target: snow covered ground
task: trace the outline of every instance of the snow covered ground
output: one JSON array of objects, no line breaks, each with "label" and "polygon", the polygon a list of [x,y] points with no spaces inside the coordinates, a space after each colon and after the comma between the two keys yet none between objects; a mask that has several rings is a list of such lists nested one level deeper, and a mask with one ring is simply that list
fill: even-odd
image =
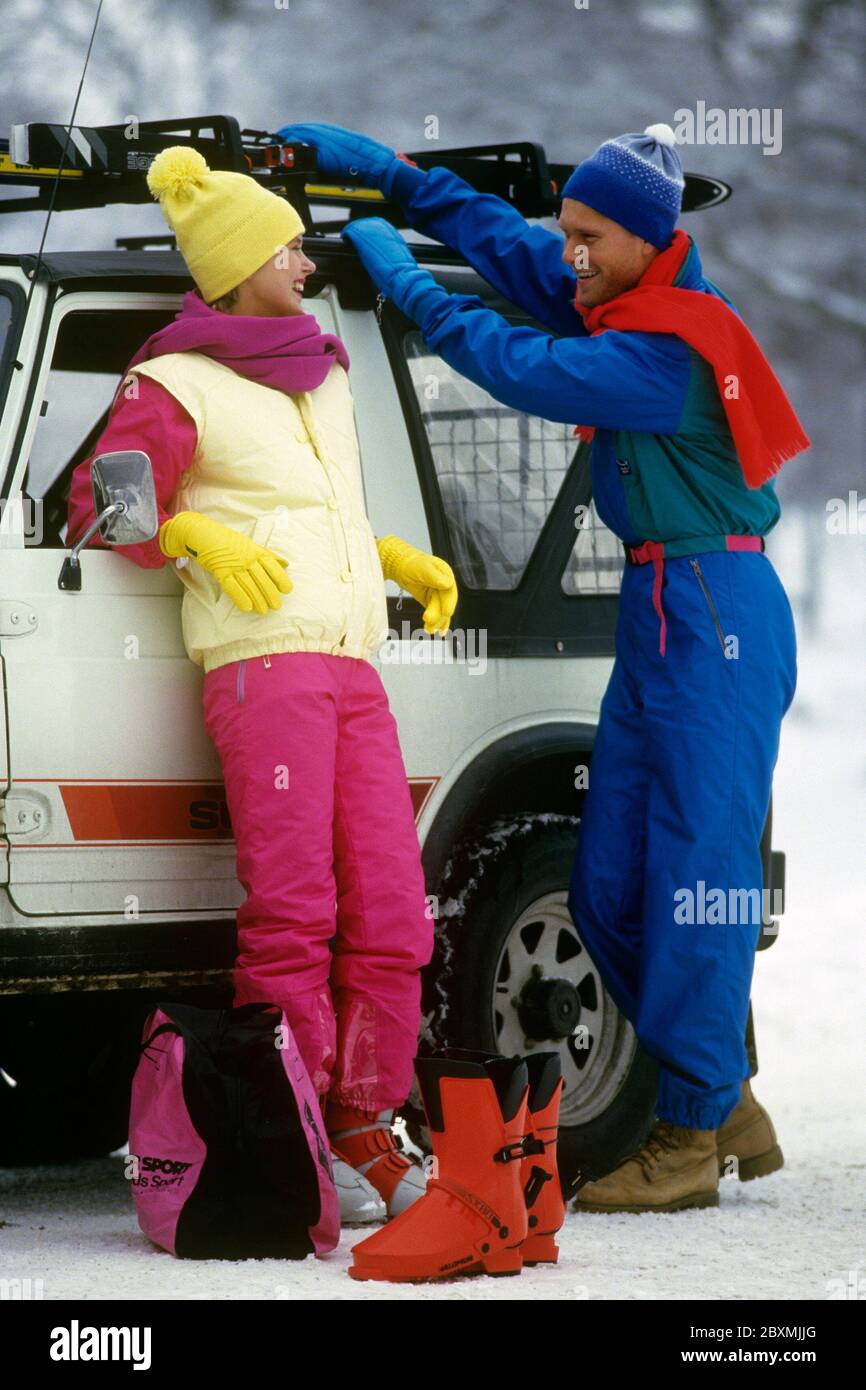
[{"label": "snow covered ground", "polygon": [[[708,271],[741,304],[808,424],[815,450],[784,471],[805,500],[847,479],[862,433],[858,408],[863,356],[848,293],[859,203],[860,74],[853,35],[857,5],[787,7],[664,4],[663,0],[620,0],[616,6],[520,6],[477,0],[470,6],[420,6],[407,24],[407,0],[310,0],[293,7],[208,3],[152,0],[148,6],[106,5],[78,117],[82,125],[192,111],[228,111],[252,127],[299,119],[347,123],[407,149],[420,148],[428,112],[441,119],[441,147],[517,138],[543,141],[552,160],[577,160],[618,130],[639,130],[714,92],[727,107],[785,103],[786,154],[773,160],[746,146],[690,150],[685,166],[730,179],[738,191],[730,204],[685,220],[704,250]],[[866,791],[866,589],[862,537],[823,538],[820,563],[811,568],[821,520],[814,511],[800,527],[782,522],[775,556],[802,622],[799,694],[784,726],[776,781],[774,841],[788,853],[788,902],[778,942],[758,957],[753,995],[760,1071],[754,1089],[775,1120],[787,1163],[782,1172],[750,1184],[723,1183],[720,1209],[672,1216],[567,1216],[558,1267],[525,1271],[518,1279],[466,1279],[419,1288],[353,1283],[346,1274],[354,1231],[326,1261],[185,1264],[153,1249],[138,1229],[119,1157],[55,1168],[0,1171],[0,1278],[41,1280],[44,1299],[537,1299],[824,1298],[851,1279],[866,1279],[866,1110],[863,1093],[864,795]],[[12,121],[68,120],[93,15],[93,3],[4,0],[6,60],[0,71],[1,135]],[[158,208],[143,206],[54,216],[47,249],[111,246],[119,234],[166,231]],[[42,213],[3,217],[2,250],[36,249],[43,230]],[[820,572],[820,623],[811,631],[805,622],[804,568],[811,584]],[[821,276],[811,272],[803,244],[821,247]],[[202,62],[202,11],[210,42]]]},{"label": "snow covered ground", "polygon": [[[862,537],[826,537],[821,553],[824,599],[820,624],[812,636],[801,635],[798,695],[784,727],[776,783],[774,842],[788,854],[787,908],[778,941],[758,957],[753,995],[760,1071],[754,1088],[776,1123],[786,1162],[782,1172],[748,1184],[724,1180],[719,1209],[674,1215],[612,1216],[569,1213],[561,1237],[560,1263],[505,1280],[482,1277],[414,1287],[355,1283],[346,1276],[351,1246],[365,1233],[345,1230],[338,1250],[324,1260],[184,1263],[154,1249],[138,1229],[119,1157],[50,1169],[0,1170],[0,1278],[41,1280],[44,1299],[314,1300],[571,1299],[828,1299],[866,1280],[866,1108],[863,1095],[864,939],[864,793],[866,789],[866,612]],[[798,547],[782,545],[783,531],[773,557],[796,600]]]}]

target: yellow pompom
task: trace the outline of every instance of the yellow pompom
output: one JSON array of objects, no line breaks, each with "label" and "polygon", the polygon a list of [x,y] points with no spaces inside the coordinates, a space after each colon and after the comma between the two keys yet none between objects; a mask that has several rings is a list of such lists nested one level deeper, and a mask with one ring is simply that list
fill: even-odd
[{"label": "yellow pompom", "polygon": [[194,187],[210,170],[204,157],[199,151],[187,146],[172,146],[160,152],[153,161],[147,172],[148,187],[156,199],[169,194],[174,197],[189,195]]}]

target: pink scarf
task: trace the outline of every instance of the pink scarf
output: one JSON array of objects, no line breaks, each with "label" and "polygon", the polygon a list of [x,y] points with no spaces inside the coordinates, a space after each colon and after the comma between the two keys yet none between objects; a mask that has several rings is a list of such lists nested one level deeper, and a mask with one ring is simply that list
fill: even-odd
[{"label": "pink scarf", "polygon": [[313,315],[306,313],[270,317],[227,314],[211,308],[192,290],[184,295],[182,309],[171,322],[148,338],[129,363],[129,369],[144,360],[174,352],[199,351],[253,381],[290,393],[311,391],[323,383],[335,361],[348,371],[349,359],[345,346],[336,335],[321,332]]}]

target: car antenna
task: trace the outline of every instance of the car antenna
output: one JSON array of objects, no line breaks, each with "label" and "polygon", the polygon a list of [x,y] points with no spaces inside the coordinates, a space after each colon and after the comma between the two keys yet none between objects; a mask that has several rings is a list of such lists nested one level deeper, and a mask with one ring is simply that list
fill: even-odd
[{"label": "car antenna", "polygon": [[62,169],[74,124],[85,76],[103,5],[103,0],[98,0],[97,9],[71,116],[54,181],[52,186],[50,199],[42,235],[27,297],[25,312],[29,309],[30,299],[37,281],[49,224],[53,209]]}]

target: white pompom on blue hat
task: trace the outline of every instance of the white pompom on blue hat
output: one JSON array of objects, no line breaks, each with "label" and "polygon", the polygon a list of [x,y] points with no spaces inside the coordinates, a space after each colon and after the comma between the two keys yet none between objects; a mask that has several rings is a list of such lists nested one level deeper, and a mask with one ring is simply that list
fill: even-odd
[{"label": "white pompom on blue hat", "polygon": [[669,125],[659,123],[647,127],[643,134],[625,134],[604,142],[591,157],[578,165],[565,184],[561,196],[583,202],[661,249],[669,244],[680,211],[684,181],[682,166],[676,147],[676,135]]}]

